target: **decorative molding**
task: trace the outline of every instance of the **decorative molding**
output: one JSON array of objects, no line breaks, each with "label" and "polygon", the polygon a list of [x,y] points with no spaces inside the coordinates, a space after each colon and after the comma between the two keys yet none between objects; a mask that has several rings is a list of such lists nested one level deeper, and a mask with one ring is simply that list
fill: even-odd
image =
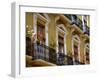
[{"label": "decorative molding", "polygon": [[[66,52],[67,48],[66,43],[67,31],[64,25],[63,24],[59,24],[58,26],[57,24],[56,31],[56,36],[57,44],[56,42],[57,45],[56,50],[58,53],[58,46],[59,48],[58,43],[58,33],[59,31],[63,33],[64,33],[64,48],[66,56],[67,54],[67,50]],[[64,31],[61,29],[59,28],[63,28],[64,30]]]},{"label": "decorative molding", "polygon": [[[80,39],[78,35],[73,35],[72,38],[72,55],[74,55],[74,48],[73,48],[75,40],[78,44],[78,58],[80,62]],[[73,56],[73,61],[75,61],[75,58]],[[78,39],[75,39],[76,38]]]}]

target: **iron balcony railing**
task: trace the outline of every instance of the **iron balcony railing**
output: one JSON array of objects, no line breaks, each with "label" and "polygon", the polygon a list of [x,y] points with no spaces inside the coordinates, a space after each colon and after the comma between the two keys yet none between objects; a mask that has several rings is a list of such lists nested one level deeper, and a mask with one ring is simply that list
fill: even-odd
[{"label": "iron balcony railing", "polygon": [[90,35],[90,30],[88,26],[84,27],[86,28],[84,33]]},{"label": "iron balcony railing", "polygon": [[78,26],[78,28],[79,28],[83,31],[84,31],[83,28],[84,27],[86,27],[85,33],[89,35],[89,31],[90,33],[89,28],[86,24],[86,26],[83,26],[82,20],[77,17],[76,15],[66,14],[65,15],[68,19],[72,21],[71,25],[72,24],[74,24]]},{"label": "iron balcony railing", "polygon": [[[74,65],[72,64],[76,62],[75,61],[73,62],[72,58],[68,56],[63,53],[56,53],[56,50],[45,45],[41,44],[34,44],[33,51],[33,57],[32,55],[33,60],[40,59],[44,60],[51,63],[58,65]],[[78,64],[82,64],[79,62],[78,60]]]}]

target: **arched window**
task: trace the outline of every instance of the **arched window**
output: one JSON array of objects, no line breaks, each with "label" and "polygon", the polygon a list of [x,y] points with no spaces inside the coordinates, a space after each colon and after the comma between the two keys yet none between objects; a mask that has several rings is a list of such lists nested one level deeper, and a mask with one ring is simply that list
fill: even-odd
[{"label": "arched window", "polygon": [[75,64],[79,64],[80,58],[80,40],[78,36],[79,35],[74,35],[72,38],[72,44],[73,56],[73,63]]},{"label": "arched window", "polygon": [[89,43],[86,43],[85,46],[85,64],[90,64],[90,60],[89,47]]},{"label": "arched window", "polygon": [[64,25],[63,24],[59,24],[58,26],[57,24],[57,30],[56,34],[57,38],[57,54],[59,52],[60,53],[67,54],[66,49],[66,39],[67,31]]},{"label": "arched window", "polygon": [[[34,15],[33,15],[33,20],[34,20],[34,33],[36,33],[37,36],[37,44],[36,45],[34,44],[34,46],[36,46],[36,50],[35,50],[35,47],[34,48],[33,52],[34,52],[34,55],[37,58],[43,59],[46,58],[46,59],[49,59],[49,53],[45,53],[45,51],[50,52],[46,50],[46,48],[44,47],[45,45],[48,46],[48,23],[49,23],[49,18],[48,15],[44,13],[34,13]],[[41,45],[42,45],[42,46]],[[44,45],[44,46],[43,46]]]},{"label": "arched window", "polygon": [[[34,32],[38,35],[37,38],[39,39],[44,43],[48,46],[48,32],[47,34],[48,30],[49,16],[45,13],[36,13],[34,16]],[[42,20],[39,20],[40,19]],[[41,38],[39,38],[39,37],[40,37]]]},{"label": "arched window", "polygon": [[57,42],[56,40],[57,47],[56,45],[57,58],[57,63],[63,65],[61,64],[65,64],[64,60],[65,62],[65,55],[67,55],[66,41],[67,33],[67,31],[64,25],[65,24],[59,24],[58,26],[57,24],[56,31],[56,38]]}]

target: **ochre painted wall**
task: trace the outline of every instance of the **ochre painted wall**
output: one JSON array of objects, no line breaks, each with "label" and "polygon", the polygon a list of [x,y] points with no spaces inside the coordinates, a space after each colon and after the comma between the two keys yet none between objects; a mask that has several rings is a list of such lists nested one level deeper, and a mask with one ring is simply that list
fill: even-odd
[{"label": "ochre painted wall", "polygon": [[26,12],[26,27],[27,25],[32,27],[33,25],[33,13],[29,12]]},{"label": "ochre painted wall", "polygon": [[66,39],[67,43],[66,41],[67,49],[67,54],[68,56],[72,56],[72,33],[71,29],[68,29],[67,27],[67,35]]},{"label": "ochre painted wall", "polygon": [[[48,32],[49,40],[48,38],[49,42],[49,46],[55,48],[56,48],[56,27],[55,19],[55,15],[49,14],[50,21],[49,24],[48,28]],[[55,46],[51,46],[54,44]]]},{"label": "ochre painted wall", "polygon": [[[56,25],[57,25],[55,21],[56,16],[53,14],[48,14],[50,21],[48,25],[48,38],[49,42],[48,40],[49,43],[49,47],[53,47],[52,48],[56,49],[57,44],[56,43],[57,40],[56,39],[57,35],[56,37]],[[66,47],[67,55],[72,56],[72,32],[73,32],[69,27],[72,27],[70,26],[72,25],[69,26],[69,22],[68,25],[66,22],[66,26],[64,23],[67,32],[65,33],[67,33],[66,40]],[[26,26],[31,26],[33,29],[34,23],[33,17],[35,13],[26,13]],[[85,43],[83,42],[83,38],[80,37],[80,42],[81,40],[80,45],[81,43],[80,48],[80,61],[83,62],[84,62],[84,47]],[[88,20],[90,20],[89,16],[88,15]],[[81,20],[81,16],[77,16],[80,18]],[[88,24],[90,24],[89,22]]]},{"label": "ochre painted wall", "polygon": [[84,60],[85,56],[84,58],[85,54],[84,51],[85,43],[83,38],[81,36],[80,39],[80,62],[84,63],[85,58]]}]

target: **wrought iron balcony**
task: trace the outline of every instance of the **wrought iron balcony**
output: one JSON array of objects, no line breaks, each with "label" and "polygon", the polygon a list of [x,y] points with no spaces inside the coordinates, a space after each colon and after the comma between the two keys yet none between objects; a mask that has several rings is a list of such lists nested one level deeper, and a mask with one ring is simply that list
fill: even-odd
[{"label": "wrought iron balcony", "polygon": [[67,65],[67,56],[63,53],[57,53],[57,65]]},{"label": "wrought iron balcony", "polygon": [[33,60],[40,59],[50,62],[55,64],[56,62],[56,54],[54,49],[50,48],[47,46],[43,44],[42,44],[37,43],[33,44],[33,55],[32,56]]},{"label": "wrought iron balcony", "polygon": [[44,60],[51,63],[58,65],[65,65],[65,60],[67,57],[62,53],[56,53],[56,50],[45,45],[41,44],[35,44],[34,48],[33,49],[33,60],[40,59]]},{"label": "wrought iron balcony", "polygon": [[74,62],[73,60],[73,65],[76,65],[85,64],[77,60],[75,60]]},{"label": "wrought iron balcony", "polygon": [[88,26],[86,24],[86,30],[85,28],[84,34],[90,35],[90,30]]},{"label": "wrought iron balcony", "polygon": [[[44,60],[51,63],[58,65],[73,65],[73,61],[71,57],[68,56],[63,53],[56,53],[56,50],[45,45],[41,44],[36,44],[33,49],[33,57],[32,55],[33,60],[40,59]],[[79,64],[80,64],[80,63],[79,62]]]},{"label": "wrought iron balcony", "polygon": [[[76,15],[66,14],[65,15],[72,23],[70,24],[74,24],[83,31],[83,24],[82,20],[79,19]],[[89,31],[90,33],[89,28],[86,24],[85,28],[86,27],[85,33],[89,35]]]}]

